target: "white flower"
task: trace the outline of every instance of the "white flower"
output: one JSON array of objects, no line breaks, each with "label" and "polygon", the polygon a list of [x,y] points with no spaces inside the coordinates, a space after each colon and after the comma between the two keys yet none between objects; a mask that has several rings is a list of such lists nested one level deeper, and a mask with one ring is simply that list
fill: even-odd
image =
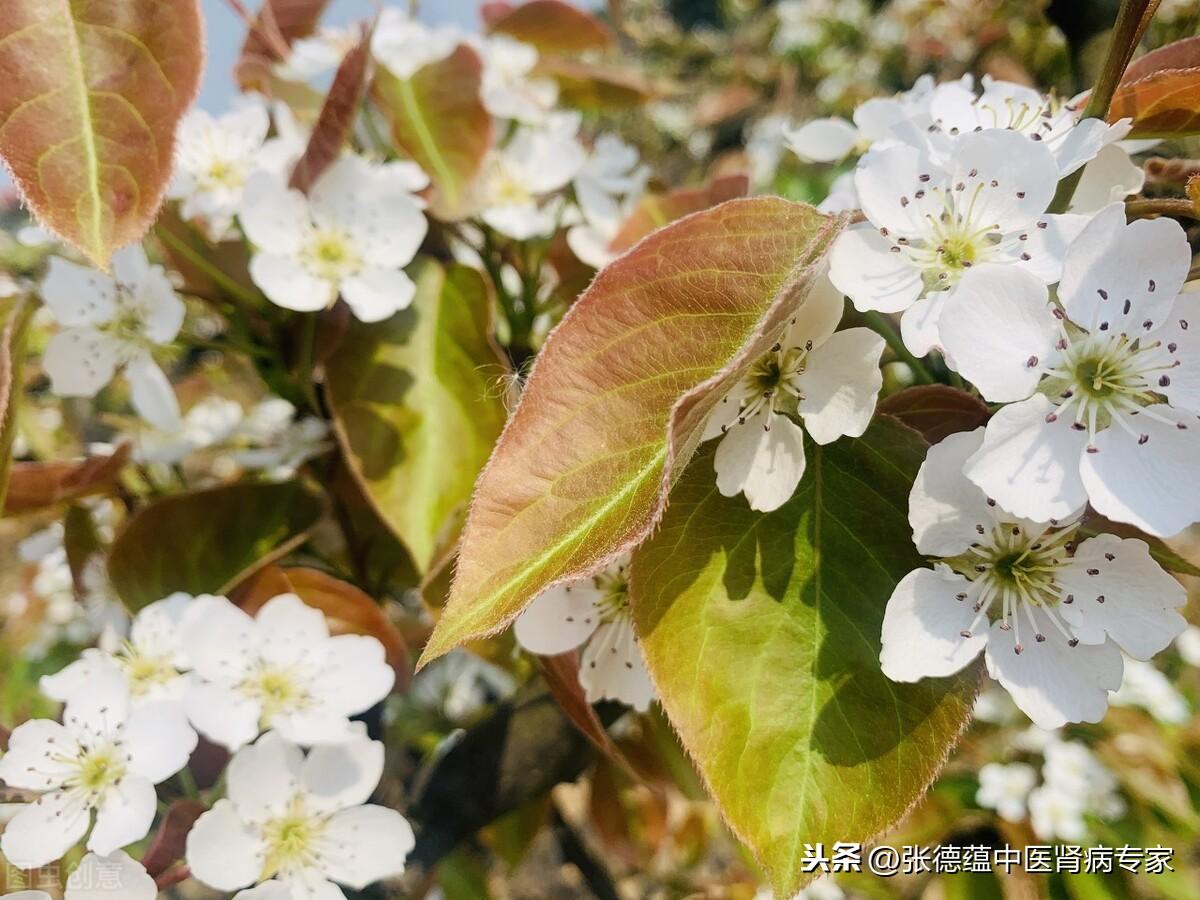
[{"label": "white flower", "polygon": [[261,167],[260,152],[271,125],[266,108],[260,104],[249,104],[216,119],[204,110],[192,109],[183,118],[177,131],[175,168],[169,190],[169,197],[183,201],[179,212],[185,220],[203,218],[209,236],[214,240],[221,240],[229,231],[247,180],[252,173]]},{"label": "white flower", "polygon": [[372,52],[376,59],[385,66],[398,78],[409,79],[425,66],[443,59],[452,54],[463,40],[462,32],[452,27],[432,29],[408,15],[405,11],[394,7],[386,7],[381,11],[372,39]]},{"label": "white flower", "polygon": [[988,763],[981,768],[979,774],[980,787],[976,795],[976,801],[980,806],[994,810],[1003,818],[1012,822],[1018,822],[1024,819],[1026,814],[1026,801],[1037,780],[1036,771],[1025,763],[1014,763],[1006,765]]},{"label": "white flower", "polygon": [[998,129],[1011,130],[1049,149],[1055,161],[1058,175],[1052,179],[1051,186],[1095,157],[1104,146],[1123,137],[1130,130],[1128,121],[1110,125],[1102,120],[1093,118],[1078,120],[1079,103],[1062,101],[1025,86],[984,76],[981,82],[982,90],[978,97],[970,86],[961,82],[951,82],[935,87],[929,102],[929,110],[938,133],[930,135],[931,145],[936,149],[940,143],[946,152],[951,152],[955,142],[982,129]]},{"label": "white flower", "polygon": [[0,852],[18,868],[35,868],[60,858],[90,831],[86,847],[102,856],[145,837],[152,823],[157,802],[154,786],[184,768],[197,739],[178,705],[147,704],[132,708],[123,681],[110,675],[93,679],[92,690],[73,699],[64,710],[62,725],[50,720],[31,720],[17,727],[10,736],[8,752],[0,759],[0,778],[11,788],[41,792],[39,797],[16,814],[0,836]]},{"label": "white flower", "polygon": [[644,712],[655,697],[633,626],[629,607],[627,566],[620,561],[594,577],[551,588],[537,597],[516,620],[514,627],[517,641],[525,650],[542,655],[563,654],[586,643],[581,657],[579,677],[589,703],[613,698]]},{"label": "white flower", "polygon": [[643,193],[649,173],[648,167],[639,163],[638,150],[614,135],[605,134],[598,138],[590,156],[576,174],[573,183],[576,199],[584,221],[574,225],[567,231],[567,244],[580,260],[596,268],[602,268],[616,256],[608,248]]},{"label": "white flower", "polygon": [[124,367],[132,389],[131,400],[139,415],[160,428],[170,428],[180,417],[176,397],[167,377],[151,357],[151,348],[170,343],[178,333],[184,318],[184,307],[161,266],[151,266],[141,245],[132,245],[117,252],[112,259],[113,276],[53,256],[40,290],[45,303],[62,329],[49,340],[42,362],[51,379],[51,391],[63,397],[91,397],[112,380],[118,368]]},{"label": "white flower", "polygon": [[1125,662],[1124,678],[1121,688],[1110,700],[1115,705],[1140,707],[1147,710],[1157,721],[1168,724],[1183,724],[1189,720],[1190,712],[1186,700],[1172,685],[1165,675],[1149,663],[1127,658]]},{"label": "white flower", "polygon": [[1087,832],[1084,816],[1086,808],[1082,798],[1078,793],[1060,791],[1044,785],[1032,791],[1029,797],[1029,806],[1032,826],[1037,836],[1043,840],[1061,839],[1067,841],[1081,841],[1086,838]]},{"label": "white flower", "polygon": [[140,863],[121,850],[105,855],[87,853],[67,879],[64,896],[66,900],[154,900],[158,895],[158,889],[154,880]]},{"label": "white flower", "polygon": [[383,646],[373,637],[350,635],[330,636],[324,615],[291,593],[268,600],[254,619],[222,597],[198,597],[184,634],[198,683],[187,693],[186,704],[192,724],[209,739],[234,750],[251,741],[263,730],[275,729],[288,739],[305,745],[346,741],[354,734],[348,717],[364,712],[387,695],[394,682],[394,671],[386,662]]},{"label": "white flower", "polygon": [[987,682],[981,689],[976,697],[973,709],[973,719],[991,724],[1002,725],[1011,724],[1022,718],[1022,714],[1012,701],[1011,696],[1000,687],[991,682]]},{"label": "white flower", "polygon": [[405,190],[371,170],[365,160],[348,154],[329,167],[306,197],[269,173],[258,173],[248,181],[239,212],[242,228],[257,250],[250,263],[250,275],[271,301],[285,308],[300,311],[316,311],[328,307],[340,294],[360,321],[381,321],[411,303],[416,288],[403,269],[412,259],[425,236],[428,227],[420,206]]},{"label": "white flower", "polygon": [[1117,791],[1117,782],[1114,776],[1085,745],[1076,741],[1064,741],[1056,737],[1045,744],[1043,751],[1045,761],[1042,771],[1044,788],[1055,794],[1071,795],[1080,803],[1084,811],[1093,813],[1105,819],[1117,819],[1124,811],[1124,803]]},{"label": "white flower", "polygon": [[963,464],[981,445],[984,429],[949,436],[930,450],[911,491],[909,517],[918,551],[938,560],[932,569],[915,569],[899,583],[888,603],[883,623],[881,662],[884,673],[893,680],[907,682],[957,673],[984,649],[988,672],[1010,693],[1018,706],[1041,728],[1054,728],[1070,721],[1099,721],[1107,708],[1107,692],[1118,690],[1122,675],[1121,650],[1145,660],[1167,646],[1186,624],[1176,609],[1186,601],[1184,589],[1152,560],[1146,542],[1103,534],[1077,543],[1077,523],[1035,522],[1009,514],[962,475]]},{"label": "white flower", "polygon": [[868,427],[883,380],[879,362],[885,345],[883,339],[865,327],[834,332],[843,312],[843,297],[824,276],[818,279],[778,344],[756,362],[715,408],[708,420],[703,440],[722,437],[715,456],[718,489],[725,497],[744,493],[752,509],[771,512],[791,498],[805,471],[804,431],[818,444],[827,444],[842,436],[860,436]]},{"label": "white flower", "polygon": [[552,79],[534,76],[533,70],[538,61],[538,52],[534,47],[503,34],[497,34],[486,38],[468,34],[464,39],[479,51],[484,66],[481,85],[481,100],[490,114],[501,119],[511,119],[526,123],[537,123],[553,108],[558,96],[557,84]]},{"label": "white flower", "polygon": [[966,475],[1008,510],[1042,521],[1066,518],[1090,502],[1101,514],[1157,535],[1173,535],[1200,518],[1200,483],[1192,469],[1200,447],[1200,328],[1189,330],[1189,324],[1200,320],[1200,295],[1179,292],[1191,261],[1184,230],[1171,219],[1140,220],[1126,226],[1123,204],[1113,204],[1097,215],[1069,249],[1054,305],[1040,280],[1006,269],[985,266],[971,271],[945,305],[939,325],[940,340],[960,372],[991,402],[1017,401],[1001,409],[989,422],[983,448],[966,463]]},{"label": "white flower", "polygon": [[296,417],[296,408],[283,398],[272,397],[257,403],[247,414],[230,439],[238,448],[230,455],[236,463],[251,469],[261,470],[275,478],[284,479],[292,477],[299,466],[329,449],[329,430],[325,421],[312,416]]},{"label": "white flower", "polygon": [[403,873],[405,859],[415,844],[412,828],[398,811],[367,803],[383,772],[384,745],[368,738],[360,725],[343,744],[315,748],[305,756],[300,749],[273,731],[236,753],[227,770],[227,795],[199,818],[187,836],[186,860],[195,878],[220,891],[234,891],[256,884],[261,886],[235,895],[240,898],[304,898],[334,900],[345,897],[338,883],[360,890],[370,883]]},{"label": "white flower", "polygon": [[1194,626],[1188,626],[1177,638],[1175,644],[1177,650],[1184,661],[1193,666],[1200,666],[1200,627]]},{"label": "white flower", "polygon": [[1067,211],[1088,214],[1097,212],[1114,201],[1124,201],[1127,196],[1139,193],[1145,184],[1145,173],[1142,167],[1132,162],[1128,151],[1115,142],[1104,147],[1095,158],[1086,164]]},{"label": "white flower", "polygon": [[234,433],[243,417],[243,410],[237,402],[214,395],[201,399],[180,419],[175,427],[167,430],[152,427],[140,430],[135,436],[135,458],[142,462],[172,464],[180,462],[190,454],[222,442]]},{"label": "white flower", "polygon": [[124,683],[134,707],[161,701],[182,702],[189,684],[185,671],[190,667],[183,640],[186,618],[196,604],[189,594],[175,593],[166,598],[147,605],[133,617],[128,638],[112,653],[96,649],[85,650],[80,658],[53,675],[45,676],[40,680],[41,690],[51,698],[68,703],[91,692],[96,678],[117,678]]},{"label": "white flower", "polygon": [[973,266],[991,262],[1027,271],[1046,284],[1059,280],[1067,245],[1087,221],[1083,216],[1045,214],[1057,182],[1055,163],[1048,150],[1012,132],[992,130],[966,136],[956,145],[945,169],[939,168],[925,151],[906,145],[892,145],[864,156],[855,174],[855,184],[867,222],[851,227],[837,237],[830,256],[830,280],[862,310],[907,311],[902,321],[904,340],[913,353],[924,356],[936,343],[936,324],[948,289],[954,287]]},{"label": "white flower", "polygon": [[299,83],[307,83],[316,77],[337,67],[348,52],[352,50],[360,38],[360,30],[354,27],[323,28],[316,33],[293,41],[288,58],[273,65],[273,73],[282,80]]},{"label": "white flower", "polygon": [[555,229],[561,204],[543,201],[546,196],[566,186],[585,164],[586,154],[576,135],[581,121],[577,113],[559,113],[548,117],[543,125],[521,127],[504,148],[493,151],[480,178],[478,203],[483,208],[480,216],[485,223],[500,233],[516,240],[549,236]]}]

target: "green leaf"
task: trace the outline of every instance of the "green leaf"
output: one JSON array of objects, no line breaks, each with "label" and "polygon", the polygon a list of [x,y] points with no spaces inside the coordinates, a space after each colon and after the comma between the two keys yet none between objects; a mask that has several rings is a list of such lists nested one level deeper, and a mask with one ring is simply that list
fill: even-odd
[{"label": "green leaf", "polygon": [[109,0],[105,2],[69,2],[65,0],[5,0],[0,5],[0,109],[0,153],[39,222],[82,251],[98,266],[106,267],[114,249],[141,239],[154,221],[171,173],[176,125],[197,94],[203,62],[203,27],[196,0]]},{"label": "green leaf", "polygon": [[752,512],[741,497],[725,498],[716,489],[711,443],[682,476],[658,532],[633,555],[631,590],[636,627],[663,706],[698,766],[727,822],[769,871],[778,896],[790,896],[809,878],[800,869],[805,843],[867,842],[894,826],[934,780],[969,717],[976,679],[972,673],[913,684],[893,684],[879,670],[880,630],[886,604],[897,581],[924,563],[911,543],[907,514],[909,492],[926,447],[918,434],[886,418],[879,418],[860,440],[843,439],[827,447],[807,444],[808,469],[793,499],[768,515]]},{"label": "green leaf", "polygon": [[324,502],[297,481],[278,483],[243,483],[169,497],[137,511],[114,542],[108,560],[108,574],[119,597],[133,612],[177,590],[193,594],[225,592],[244,578],[298,546],[324,512]]},{"label": "green leaf", "polygon": [[390,121],[393,139],[398,147],[419,164],[429,176],[436,190],[432,208],[442,218],[456,218],[465,204],[467,187],[479,171],[492,140],[492,120],[481,100],[482,61],[472,48],[463,44],[446,58],[424,66],[407,79],[399,78],[382,66],[376,72],[372,94]]},{"label": "green leaf", "polygon": [[549,337],[532,370],[520,402],[477,485],[464,533],[452,593],[421,658],[425,663],[468,640],[500,631],[546,587],[589,574],[642,540],[661,517],[670,485],[696,448],[708,412],[748,366],[778,340],[798,304],[802,302],[843,219],[826,217],[811,207],[773,198],[732,201],[666,226],[601,271]]},{"label": "green leaf", "polygon": [[483,278],[473,269],[457,265],[447,271],[433,261],[424,261],[414,272],[418,290],[412,305],[383,323],[369,324],[354,322],[326,366],[326,381],[337,433],[351,471],[378,512],[411,553],[421,572],[426,572],[439,549],[458,532],[476,478],[504,426],[506,411],[498,382],[505,368],[490,338],[490,300]]}]

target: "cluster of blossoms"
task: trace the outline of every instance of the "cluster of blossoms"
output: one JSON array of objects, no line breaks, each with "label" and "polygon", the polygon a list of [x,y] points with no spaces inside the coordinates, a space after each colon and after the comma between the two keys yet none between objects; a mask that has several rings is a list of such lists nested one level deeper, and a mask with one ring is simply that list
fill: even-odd
[{"label": "cluster of blossoms", "polygon": [[995,810],[1000,817],[1015,824],[1028,818],[1035,834],[1040,840],[1083,841],[1089,836],[1088,819],[1111,821],[1121,817],[1126,805],[1117,790],[1115,777],[1081,742],[1064,740],[1060,734],[1032,728],[1018,738],[1016,749],[1042,758],[1040,785],[1036,768],[1027,762],[987,763],[980,768],[976,803],[985,808]]},{"label": "cluster of blossoms", "polygon": [[[126,637],[108,649],[92,649],[40,684],[45,695],[65,703],[61,722],[35,718],[15,728],[0,762],[0,778],[10,788],[30,794],[0,834],[0,852],[19,868],[37,868],[61,857],[80,840],[103,865],[117,861],[131,872],[130,887],[146,874],[120,850],[143,839],[153,824],[158,802],[155,788],[186,768],[201,736],[235,753],[226,774],[227,796],[202,815],[188,837],[187,861],[194,875],[214,888],[234,890],[260,884],[256,890],[289,897],[311,891],[340,893],[332,881],[355,887],[398,873],[413,842],[412,830],[398,812],[366,804],[382,775],[383,747],[349,719],[381,701],[391,689],[395,675],[375,637],[330,634],[323,614],[290,594],[272,598],[252,618],[223,597],[176,594],[145,607],[134,617]],[[301,746],[313,747],[306,759]]]}]

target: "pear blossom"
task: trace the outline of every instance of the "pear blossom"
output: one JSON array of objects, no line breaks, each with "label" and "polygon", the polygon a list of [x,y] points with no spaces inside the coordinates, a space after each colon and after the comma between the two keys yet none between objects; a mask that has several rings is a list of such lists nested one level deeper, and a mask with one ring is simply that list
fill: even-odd
[{"label": "pear blossom", "polygon": [[537,76],[533,71],[539,59],[537,48],[504,34],[496,34],[484,38],[468,34],[464,39],[478,50],[483,62],[481,89],[481,100],[490,114],[501,119],[510,119],[525,123],[538,123],[553,109],[558,97],[558,86],[553,79]]},{"label": "pear blossom", "polygon": [[490,703],[510,696],[516,690],[516,682],[507,671],[465,650],[457,649],[426,666],[414,676],[410,689],[406,692],[406,699],[421,708],[432,711],[453,722],[465,721],[486,708]]},{"label": "pear blossom", "polygon": [[1004,820],[1020,823],[1026,816],[1026,801],[1037,782],[1037,773],[1032,767],[1024,763],[1001,764],[987,763],[979,771],[980,786],[975,801],[982,807],[995,810]]},{"label": "pear blossom", "polygon": [[375,58],[398,78],[409,79],[425,66],[439,61],[450,55],[465,38],[458,29],[451,27],[432,28],[408,15],[406,11],[395,7],[385,7],[380,13],[372,38],[372,52]]},{"label": "pear blossom", "polygon": [[170,429],[179,418],[178,402],[168,379],[151,355],[153,348],[171,343],[182,326],[185,309],[162,267],[150,264],[141,245],[132,245],[117,251],[112,260],[112,275],[53,256],[40,290],[47,307],[62,329],[50,338],[42,362],[51,380],[51,391],[61,397],[91,397],[111,381],[118,369],[123,368],[132,388],[131,399],[135,410],[151,424]]},{"label": "pear blossom", "polygon": [[248,411],[242,421],[228,439],[234,447],[230,454],[233,461],[244,467],[263,471],[273,478],[282,479],[290,478],[303,463],[327,451],[330,447],[328,424],[314,416],[298,416],[295,406],[282,398],[270,397],[258,403]]},{"label": "pear blossom", "polygon": [[607,134],[598,138],[590,156],[574,176],[573,184],[576,200],[584,221],[572,226],[567,233],[567,244],[580,260],[596,268],[604,267],[616,255],[607,249],[643,194],[649,173],[648,167],[640,163],[637,149],[615,136]]},{"label": "pear blossom", "polygon": [[1183,660],[1191,666],[1200,666],[1200,627],[1190,625],[1176,638],[1175,647]]},{"label": "pear blossom", "polygon": [[340,294],[358,319],[369,322],[383,320],[411,303],[416,287],[403,269],[412,259],[425,236],[428,227],[420,206],[404,188],[374,171],[365,160],[349,154],[338,160],[320,177],[307,198],[268,172],[257,173],[248,180],[239,212],[240,225],[257,250],[250,263],[250,275],[271,301],[287,309],[310,312],[328,308]]},{"label": "pear blossom", "polygon": [[559,113],[548,117],[542,125],[521,127],[503,148],[493,151],[481,176],[478,201],[482,209],[480,217],[492,229],[517,241],[549,236],[556,227],[562,204],[545,197],[566,186],[580,172],[586,161],[586,153],[576,137],[580,124],[580,116],[574,113]]},{"label": "pear blossom", "polygon": [[859,437],[869,425],[883,380],[879,364],[886,343],[869,328],[854,328],[835,332],[843,311],[843,297],[824,276],[818,279],[778,344],[757,360],[711,412],[702,439],[721,438],[715,456],[718,489],[725,497],[744,493],[752,509],[767,512],[782,506],[793,494],[805,471],[804,433],[817,443],[825,445],[843,436]]},{"label": "pear blossom", "polygon": [[905,313],[901,323],[905,343],[914,354],[923,355],[936,345],[936,325],[948,293],[972,267],[989,262],[1027,271],[1046,284],[1058,281],[1068,243],[1087,224],[1084,216],[1046,214],[1057,184],[1056,164],[1048,149],[1011,131],[991,130],[965,136],[955,146],[943,170],[926,151],[904,144],[892,144],[863,158],[853,178],[867,221],[846,229],[836,240],[830,254],[830,280],[862,310]]},{"label": "pear blossom", "polygon": [[176,163],[168,194],[173,199],[182,200],[180,214],[185,220],[202,219],[209,237],[219,241],[229,233],[247,180],[252,173],[261,167],[260,152],[270,128],[270,116],[262,104],[250,104],[217,118],[202,109],[191,109],[181,121],[176,135]]},{"label": "pear blossom", "polygon": [[1069,213],[1094,214],[1115,201],[1124,201],[1126,197],[1142,192],[1145,182],[1145,170],[1131,160],[1129,152],[1119,143],[1105,145],[1094,159],[1087,163],[1067,209]]},{"label": "pear blossom", "polygon": [[95,677],[89,691],[76,696],[66,706],[62,723],[41,719],[25,722],[12,731],[7,752],[0,759],[0,779],[11,788],[38,792],[38,798],[17,812],[0,836],[0,851],[17,868],[37,868],[62,857],[72,846],[87,836],[87,848],[103,856],[146,836],[158,805],[154,786],[184,768],[197,740],[180,707],[167,703],[132,706],[123,681],[109,674]]},{"label": "pear blossom", "polygon": [[1200,330],[1188,326],[1200,319],[1200,295],[1179,292],[1191,262],[1184,230],[1170,219],[1140,220],[1127,225],[1122,203],[1101,210],[1068,250],[1056,303],[1050,302],[1044,283],[1023,273],[987,266],[970,271],[945,305],[939,328],[940,340],[960,371],[989,401],[1010,402],[991,418],[982,448],[966,462],[966,476],[1013,513],[1042,521],[1068,517],[1089,502],[1101,514],[1161,536],[1173,535],[1200,518],[1200,482],[1191,466],[1200,450]]},{"label": "pear blossom", "polygon": [[190,667],[183,640],[186,618],[196,605],[189,594],[178,592],[144,607],[133,618],[128,636],[112,653],[93,648],[85,650],[81,657],[53,675],[44,676],[39,682],[43,693],[56,700],[69,702],[90,692],[96,678],[115,678],[123,682],[133,707],[166,701],[182,704],[190,681],[185,673]]},{"label": "pear blossom", "polygon": [[1150,663],[1131,659],[1125,659],[1125,675],[1121,688],[1111,699],[1113,705],[1142,707],[1159,722],[1178,725],[1186,723],[1190,718],[1189,706],[1182,694],[1176,690],[1167,677]]},{"label": "pear blossom", "polygon": [[1120,687],[1123,668],[1121,650],[1138,659],[1147,659],[1167,646],[1187,624],[1176,610],[1187,600],[1183,587],[1154,562],[1144,541],[1105,534],[1079,541],[1078,522],[1034,521],[1010,514],[962,475],[963,465],[984,441],[982,428],[948,437],[930,450],[911,491],[909,518],[918,552],[935,559],[933,567],[914,570],[898,584],[887,604],[882,629],[881,669],[891,680],[907,682],[957,673],[983,650],[989,674],[1009,692],[1016,703],[1039,727],[1050,729],[1068,722],[1098,721],[1107,709],[1108,693]]},{"label": "pear blossom", "polygon": [[515,622],[514,633],[519,645],[530,652],[542,655],[562,654],[584,645],[579,672],[579,679],[589,703],[611,698],[623,702],[642,712],[647,710],[655,694],[633,626],[629,605],[627,561],[621,559],[597,575],[569,584],[552,587],[535,598]]},{"label": "pear blossom", "polygon": [[1087,811],[1085,802],[1079,794],[1057,789],[1044,785],[1031,792],[1028,802],[1032,827],[1039,838],[1046,840],[1083,841],[1087,835],[1085,816]]},{"label": "pear blossom", "polygon": [[315,33],[294,41],[287,58],[274,64],[272,71],[275,76],[285,81],[304,84],[323,74],[335,69],[361,38],[360,29],[350,26],[340,27],[323,27]]},{"label": "pear blossom", "polygon": [[242,407],[234,401],[214,395],[200,400],[171,429],[147,428],[139,430],[134,436],[134,457],[140,461],[150,463],[174,464],[180,462],[190,454],[223,442],[234,434],[243,417]]},{"label": "pear blossom", "polygon": [[383,647],[376,638],[357,635],[330,636],[324,615],[293,594],[282,594],[268,601],[253,618],[223,597],[197,597],[183,636],[196,681],[184,699],[193,726],[212,741],[234,750],[252,741],[261,731],[273,729],[291,741],[306,745],[347,741],[355,733],[348,717],[364,712],[386,696],[394,683],[394,671],[386,662]]},{"label": "pear blossom", "polygon": [[253,887],[234,895],[239,898],[319,898],[334,900],[345,896],[338,884],[360,891],[369,883],[401,874],[415,842],[411,827],[398,811],[367,803],[383,774],[384,745],[369,739],[360,723],[343,744],[315,748],[307,754],[274,731],[236,752],[226,772],[227,795],[199,818],[187,836],[186,860],[194,878],[221,892]]},{"label": "pear blossom", "polygon": [[158,889],[154,880],[140,863],[121,850],[105,855],[87,853],[67,878],[64,895],[65,900],[154,900],[158,895]]}]

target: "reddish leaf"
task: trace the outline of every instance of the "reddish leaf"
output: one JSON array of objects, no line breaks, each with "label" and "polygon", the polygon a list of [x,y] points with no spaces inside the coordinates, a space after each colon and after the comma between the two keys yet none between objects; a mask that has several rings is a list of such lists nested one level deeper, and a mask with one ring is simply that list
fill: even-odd
[{"label": "reddish leaf", "polygon": [[422,658],[425,663],[465,641],[502,630],[532,598],[550,586],[590,574],[642,540],[660,518],[675,473],[696,449],[705,418],[724,390],[776,340],[797,305],[803,301],[830,244],[844,220],[825,217],[811,207],[772,197],[729,202],[665,227],[604,269],[551,335],[536,362],[520,401],[476,486],[451,595]]},{"label": "reddish leaf", "polygon": [[662,226],[689,214],[710,208],[728,200],[745,196],[749,188],[749,179],[744,173],[719,177],[704,187],[680,189],[663,194],[645,196],[610,243],[609,250],[616,252],[627,250],[644,237]]},{"label": "reddish leaf", "polygon": [[0,153],[39,221],[104,268],[115,249],[140,240],[153,222],[171,173],[176,125],[198,91],[203,59],[203,26],[196,0],[124,0],[120,2],[48,2],[44,0],[3,0],[0,13]]},{"label": "reddish leaf", "polygon": [[489,4],[482,12],[491,33],[502,33],[535,47],[543,54],[575,54],[588,50],[605,48],[614,42],[612,31],[594,16],[563,0],[531,0],[518,6],[504,5],[509,9],[501,10],[501,4]]},{"label": "reddish leaf", "polygon": [[890,415],[922,434],[929,444],[936,444],[952,433],[970,431],[986,423],[991,414],[987,405],[970,393],[945,385],[936,384],[911,387],[895,394],[878,403],[878,412]]},{"label": "reddish leaf", "polygon": [[512,12],[515,7],[514,3],[506,2],[503,0],[491,0],[491,2],[484,2],[480,4],[479,13],[486,27],[490,30],[495,23],[505,16]]},{"label": "reddish leaf", "polygon": [[1160,71],[1192,68],[1200,66],[1200,36],[1194,36],[1170,43],[1154,50],[1134,60],[1126,69],[1122,78],[1122,83],[1129,83]]},{"label": "reddish leaf", "polygon": [[112,455],[87,458],[79,462],[18,462],[13,465],[4,510],[5,515],[21,514],[43,509],[105,491],[113,485],[128,460],[131,445],[123,444]]},{"label": "reddish leaf", "polygon": [[195,822],[207,809],[206,805],[195,799],[182,798],[172,802],[163,816],[155,833],[141,860],[143,866],[151,877],[157,878],[184,856],[187,836]]},{"label": "reddish leaf", "polygon": [[654,88],[640,72],[601,63],[592,63],[551,56],[538,62],[537,72],[554,78],[559,85],[559,99],[563,104],[582,109],[603,111],[637,106],[649,100],[654,95]]},{"label": "reddish leaf", "polygon": [[373,83],[373,96],[388,117],[396,145],[420,165],[430,177],[436,190],[433,202],[433,211],[447,218],[456,218],[463,204],[466,188],[478,172],[492,141],[492,120],[480,98],[482,63],[477,53],[468,45],[461,45],[448,57],[423,67],[409,79],[400,79],[381,66]]},{"label": "reddish leaf", "polygon": [[271,566],[258,572],[235,592],[233,600],[250,614],[254,614],[270,599],[284,593],[295,593],[308,605],[320,610],[325,616],[333,634],[355,634],[375,637],[384,646],[388,661],[397,674],[396,689],[404,689],[411,673],[407,648],[403,636],[388,618],[376,601],[355,586],[314,569],[302,567],[283,568]]},{"label": "reddish leaf", "polygon": [[239,86],[244,90],[262,90],[268,82],[271,67],[284,59],[281,45],[290,46],[295,40],[310,35],[315,29],[330,0],[263,0],[263,4],[253,26],[248,32],[235,68],[235,73]]},{"label": "reddish leaf", "polygon": [[360,40],[346,55],[339,67],[311,135],[305,151],[292,172],[290,186],[306,193],[325,171],[338,157],[351,134],[366,89],[368,72],[371,59],[371,36],[374,29],[364,27]]},{"label": "reddish leaf", "polygon": [[1200,131],[1200,37],[1192,37],[1163,47],[1133,62],[1127,69],[1114,94],[1108,113],[1108,121],[1113,122],[1123,118],[1132,118],[1131,137],[1142,138],[1182,136]]}]

